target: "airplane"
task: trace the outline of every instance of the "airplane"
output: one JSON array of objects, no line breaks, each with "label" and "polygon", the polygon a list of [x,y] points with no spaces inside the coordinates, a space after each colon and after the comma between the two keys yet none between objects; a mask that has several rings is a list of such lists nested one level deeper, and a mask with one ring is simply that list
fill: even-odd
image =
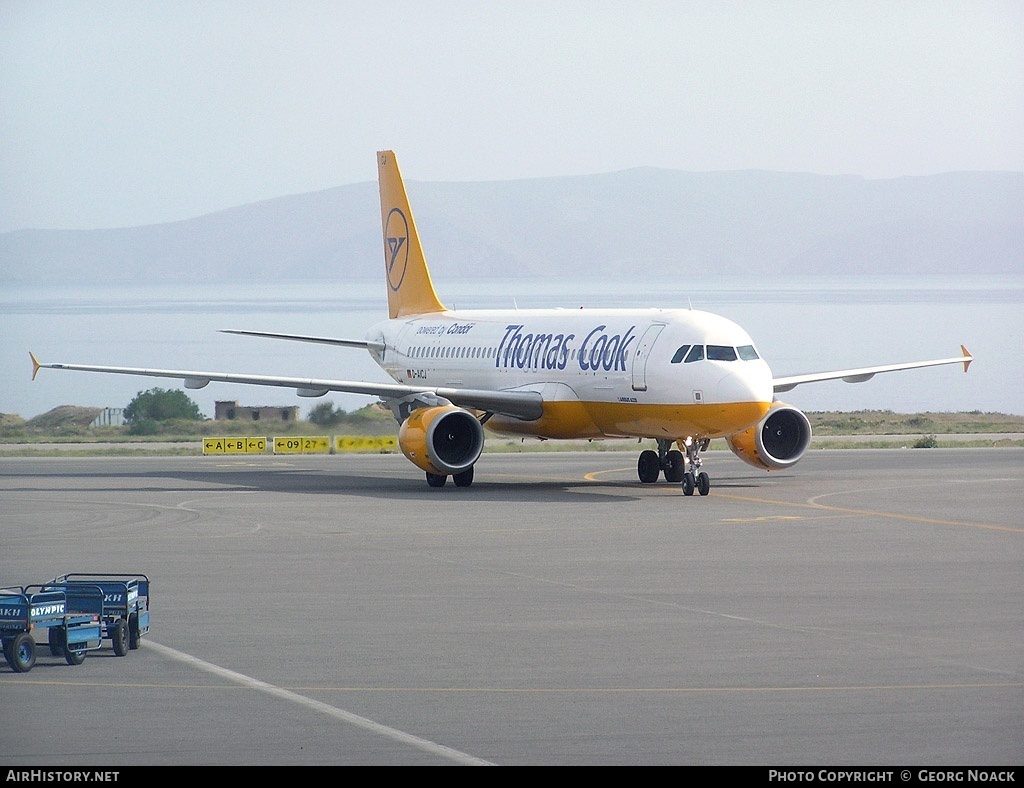
[{"label": "airplane", "polygon": [[424,472],[430,487],[444,487],[449,476],[457,487],[470,487],[485,444],[485,426],[494,433],[543,439],[630,439],[655,441],[638,455],[637,476],[644,485],[664,480],[680,484],[683,495],[708,495],[711,483],[701,456],[713,438],[724,438],[730,450],[749,465],[768,471],[788,468],[800,460],[810,445],[811,427],[805,413],[775,397],[806,383],[835,380],[860,383],[882,373],[961,363],[966,371],[973,358],[963,345],[958,357],[775,377],[745,329],[722,316],[690,308],[448,310],[435,291],[394,151],[376,153],[389,318],[369,328],[364,339],[347,339],[224,328],[223,333],[364,349],[394,382],[386,383],[184,370],[153,369],[41,362],[31,353],[33,381],[41,368],[98,372],[182,379],[185,389],[201,389],[212,381],[295,388],[298,397],[321,397],[332,391],[370,395],[389,408],[398,423],[398,443],[405,457]]}]

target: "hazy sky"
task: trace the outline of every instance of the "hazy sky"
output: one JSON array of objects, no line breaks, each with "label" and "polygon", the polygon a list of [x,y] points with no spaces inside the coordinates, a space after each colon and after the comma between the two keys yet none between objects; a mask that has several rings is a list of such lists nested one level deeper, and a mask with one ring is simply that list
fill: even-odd
[{"label": "hazy sky", "polygon": [[173,221],[252,201],[376,179],[374,151],[395,148],[410,180],[489,180],[604,172],[645,165],[686,170],[763,169],[889,177],[959,170],[1024,170],[1024,3],[1016,0],[842,2],[798,1],[461,2],[342,2],[223,0],[155,2],[0,0],[0,229],[113,227]]}]

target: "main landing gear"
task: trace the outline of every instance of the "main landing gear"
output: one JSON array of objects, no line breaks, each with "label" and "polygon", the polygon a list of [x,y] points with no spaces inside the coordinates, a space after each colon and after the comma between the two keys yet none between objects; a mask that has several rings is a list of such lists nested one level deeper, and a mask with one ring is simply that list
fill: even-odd
[{"label": "main landing gear", "polygon": [[671,448],[673,442],[667,439],[657,439],[658,451],[648,450],[641,452],[637,466],[639,480],[643,483],[655,483],[662,474],[667,482],[680,483],[683,494],[691,497],[695,490],[702,496],[709,494],[710,480],[707,473],[699,470],[702,464],[700,452],[706,450],[710,442],[707,438],[695,440],[688,437],[682,443],[686,451],[685,457],[681,451]]},{"label": "main landing gear", "polygon": [[[457,487],[467,487],[471,485],[474,477],[474,466],[470,466],[466,471],[451,475],[454,483]],[[426,472],[426,481],[430,487],[444,487],[449,477],[445,474],[434,474],[430,472]]]},{"label": "main landing gear", "polygon": [[666,481],[676,483],[683,481],[685,468],[685,458],[679,450],[671,449],[673,442],[667,439],[657,439],[658,451],[648,450],[642,451],[639,457],[637,468],[639,480],[643,483],[655,483],[663,472]]}]

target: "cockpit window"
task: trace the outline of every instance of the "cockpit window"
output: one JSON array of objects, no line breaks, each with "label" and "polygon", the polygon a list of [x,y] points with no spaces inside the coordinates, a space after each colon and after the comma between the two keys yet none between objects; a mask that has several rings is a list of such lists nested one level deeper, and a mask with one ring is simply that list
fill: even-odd
[{"label": "cockpit window", "polygon": [[690,350],[685,359],[685,363],[690,363],[702,360],[704,359],[704,345],[694,345]]},{"label": "cockpit window", "polygon": [[707,357],[709,360],[726,361],[733,361],[737,360],[736,348],[729,346],[707,345]]},{"label": "cockpit window", "polygon": [[689,345],[683,345],[677,350],[671,360],[671,364],[676,364],[681,363],[684,358],[689,350],[691,346]]},{"label": "cockpit window", "polygon": [[745,346],[741,346],[737,348],[740,359],[747,361],[759,359],[759,357],[755,349],[752,345],[747,345]]}]

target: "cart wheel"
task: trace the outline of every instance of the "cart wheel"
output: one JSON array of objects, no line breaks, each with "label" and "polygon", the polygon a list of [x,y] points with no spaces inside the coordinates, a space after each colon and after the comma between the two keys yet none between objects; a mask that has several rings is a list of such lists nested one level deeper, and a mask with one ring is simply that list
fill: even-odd
[{"label": "cart wheel", "polygon": [[64,633],[62,629],[58,627],[50,627],[48,633],[48,642],[50,654],[58,657],[64,655]]},{"label": "cart wheel", "polygon": [[23,673],[31,670],[35,663],[35,644],[31,636],[23,632],[16,635],[12,640],[6,654],[8,661],[15,672]]},{"label": "cart wheel", "polygon": [[85,659],[87,651],[83,648],[77,650],[77,647],[86,645],[79,643],[74,644],[69,644],[64,650],[64,657],[68,665],[80,665]]},{"label": "cart wheel", "polygon": [[141,637],[139,630],[138,614],[134,612],[130,614],[128,622],[128,649],[133,650],[139,649]]},{"label": "cart wheel", "polygon": [[112,643],[114,653],[118,656],[125,656],[128,651],[128,628],[124,619],[117,619],[110,627],[110,636]]}]

